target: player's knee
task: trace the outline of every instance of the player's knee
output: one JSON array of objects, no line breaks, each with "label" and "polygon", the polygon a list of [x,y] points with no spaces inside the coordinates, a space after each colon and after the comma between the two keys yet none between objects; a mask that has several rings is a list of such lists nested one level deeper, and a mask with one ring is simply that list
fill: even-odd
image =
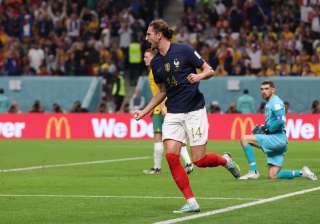
[{"label": "player's knee", "polygon": [[175,164],[179,163],[180,159],[179,161],[179,155],[178,155],[171,153],[166,153],[166,159],[169,165],[174,164]]},{"label": "player's knee", "polygon": [[270,173],[269,175],[269,179],[277,179],[277,173]]},{"label": "player's knee", "polygon": [[248,139],[249,139],[247,135],[243,135],[240,140],[240,143],[243,145],[245,145],[249,143]]},{"label": "player's knee", "polygon": [[278,171],[273,171],[269,172],[269,179],[277,179],[278,177]]},{"label": "player's knee", "polygon": [[202,164],[201,160],[196,160],[198,161],[193,161],[193,164],[197,166],[197,167],[201,167],[202,165]]}]

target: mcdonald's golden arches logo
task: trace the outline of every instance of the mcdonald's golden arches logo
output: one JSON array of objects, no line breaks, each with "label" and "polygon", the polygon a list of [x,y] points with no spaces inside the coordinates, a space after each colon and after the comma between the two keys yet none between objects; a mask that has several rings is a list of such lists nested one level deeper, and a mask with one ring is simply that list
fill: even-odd
[{"label": "mcdonald's golden arches logo", "polygon": [[249,130],[252,131],[255,125],[253,119],[249,117],[243,118],[238,117],[236,118],[235,118],[232,124],[231,129],[231,139],[234,140],[236,139],[237,129],[238,125],[240,129],[240,136],[242,136],[246,134],[246,131],[248,127],[250,128]]},{"label": "mcdonald's golden arches logo", "polygon": [[[55,137],[57,138],[61,138],[63,129],[64,131],[66,140],[71,138],[71,132],[69,122],[67,118],[65,117],[58,117],[52,116],[54,117],[50,117],[47,123],[46,132],[46,139],[51,139],[52,130],[56,131],[55,132]],[[63,128],[64,126],[64,130]]]}]

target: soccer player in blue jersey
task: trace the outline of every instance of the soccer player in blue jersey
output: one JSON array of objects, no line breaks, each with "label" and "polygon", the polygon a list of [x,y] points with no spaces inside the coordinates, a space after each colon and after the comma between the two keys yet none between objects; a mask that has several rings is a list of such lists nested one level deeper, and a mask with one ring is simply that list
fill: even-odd
[{"label": "soccer player in blue jersey", "polygon": [[262,97],[267,101],[265,108],[265,121],[264,125],[256,126],[252,135],[244,135],[241,139],[241,144],[244,150],[249,166],[249,172],[245,175],[240,177],[241,180],[258,179],[260,175],[258,171],[255,157],[253,149],[253,146],[261,148],[267,157],[268,173],[269,178],[274,179],[291,179],[297,177],[305,177],[312,180],[317,180],[316,176],[306,165],[300,170],[281,170],[287,149],[288,141],[285,130],[285,115],[286,113],[284,103],[275,93],[275,84],[271,81],[263,81],[260,88]]},{"label": "soccer player in blue jersey", "polygon": [[[148,27],[146,39],[150,42],[153,49],[157,49],[158,53],[154,57],[151,62],[151,67],[154,74],[154,78],[159,87],[159,93],[155,95],[143,110],[135,112],[134,116],[138,120],[150,112],[167,97],[166,103],[167,113],[164,119],[163,127],[163,134],[162,138],[166,149],[166,157],[171,173],[176,184],[183,194],[187,202],[183,207],[175,212],[181,213],[188,212],[199,212],[200,208],[194,196],[190,186],[188,177],[179,159],[180,150],[188,138],[192,156],[192,160],[195,165],[202,168],[209,167],[223,166],[227,168],[236,179],[240,176],[239,170],[228,153],[221,156],[215,153],[207,153],[206,146],[208,138],[208,122],[204,98],[198,87],[201,80],[208,79],[214,75],[214,71],[201,57],[196,51],[187,45],[171,43],[173,32],[165,21],[160,19],[151,22]],[[197,74],[196,69],[199,68],[203,71]]]}]

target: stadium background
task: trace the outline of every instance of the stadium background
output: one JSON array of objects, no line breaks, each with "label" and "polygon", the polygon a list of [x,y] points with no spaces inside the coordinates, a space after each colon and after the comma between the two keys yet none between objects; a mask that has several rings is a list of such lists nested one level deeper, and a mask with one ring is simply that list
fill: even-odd
[{"label": "stadium background", "polygon": [[[293,168],[307,164],[319,175],[320,105],[319,101],[320,73],[320,6],[317,0],[168,0],[70,0],[66,1],[58,0],[0,0],[0,88],[5,92],[1,94],[0,135],[0,222],[7,223],[149,223],[177,217],[167,213],[175,206],[178,192],[173,188],[166,165],[160,178],[147,178],[140,171],[150,165],[152,142],[147,140],[152,137],[150,117],[136,124],[130,114],[130,101],[141,94],[148,102],[150,95],[142,58],[144,51],[148,46],[143,37],[149,21],[156,18],[165,18],[176,31],[173,41],[191,44],[217,72],[217,77],[200,84],[206,98],[210,124],[210,139],[209,148],[221,153],[226,149],[231,151],[242,167],[246,167],[243,156],[236,141],[244,133],[249,133],[253,125],[262,121],[259,85],[262,80],[269,79],[275,82],[280,96],[289,103],[287,128],[290,140],[302,140],[291,143],[287,166]],[[317,184],[296,180],[289,182],[270,182],[266,180],[245,184],[235,182],[226,178],[223,172],[216,171],[213,182],[215,190],[208,186],[206,179],[212,179],[212,173],[205,171],[202,177],[197,169],[192,179],[195,191],[204,198],[202,203],[204,212],[238,204],[240,200],[252,201],[319,186]],[[248,213],[241,211],[215,217],[218,223],[252,223],[252,219],[260,223],[269,223],[268,217],[272,214],[276,223],[319,223],[318,207],[319,194],[316,192],[278,203],[262,206]],[[240,114],[234,105],[246,88],[255,101],[255,114]],[[37,139],[33,141],[12,141],[3,139]],[[205,218],[196,223],[215,223]],[[263,155],[258,155],[258,163],[264,164]],[[254,197],[249,189],[255,189]],[[154,200],[159,195],[165,197]]]},{"label": "stadium background", "polygon": [[137,88],[143,88],[142,93],[148,100],[150,95],[143,82],[146,72],[142,59],[144,50],[148,45],[144,39],[147,25],[153,18],[164,17],[176,31],[173,41],[187,43],[195,47],[202,56],[215,70],[218,77],[202,84],[202,89],[205,93],[208,109],[213,101],[220,106],[221,112],[226,112],[246,88],[255,99],[256,113],[262,101],[257,91],[260,79],[274,79],[279,87],[279,93],[282,98],[290,103],[290,113],[304,113],[319,112],[320,109],[312,109],[312,104],[319,105],[319,96],[318,92],[320,69],[320,43],[319,6],[317,1],[279,1],[250,0],[198,1],[193,0],[161,1],[141,1],[135,0],[119,1],[104,0],[58,1],[19,1],[0,1],[0,12],[0,86],[8,97],[13,111],[27,112],[33,110],[32,105],[38,100],[39,105],[37,110],[48,112],[64,111],[117,112],[128,112],[130,99],[134,95],[138,77],[142,75],[142,82]]}]

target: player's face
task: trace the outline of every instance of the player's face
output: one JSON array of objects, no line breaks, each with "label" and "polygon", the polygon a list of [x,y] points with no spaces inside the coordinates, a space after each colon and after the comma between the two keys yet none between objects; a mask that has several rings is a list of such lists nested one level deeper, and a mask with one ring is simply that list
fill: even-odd
[{"label": "player's face", "polygon": [[152,53],[148,52],[145,52],[144,57],[144,61],[146,66],[150,66],[150,63],[153,57]]},{"label": "player's face", "polygon": [[275,90],[274,88],[269,85],[261,85],[260,89],[261,95],[264,98],[262,99],[269,100],[272,95],[274,94]]},{"label": "player's face", "polygon": [[161,38],[161,33],[157,33],[153,28],[152,26],[149,26],[147,32],[146,36],[146,40],[151,44],[152,49],[158,48],[158,45]]}]

